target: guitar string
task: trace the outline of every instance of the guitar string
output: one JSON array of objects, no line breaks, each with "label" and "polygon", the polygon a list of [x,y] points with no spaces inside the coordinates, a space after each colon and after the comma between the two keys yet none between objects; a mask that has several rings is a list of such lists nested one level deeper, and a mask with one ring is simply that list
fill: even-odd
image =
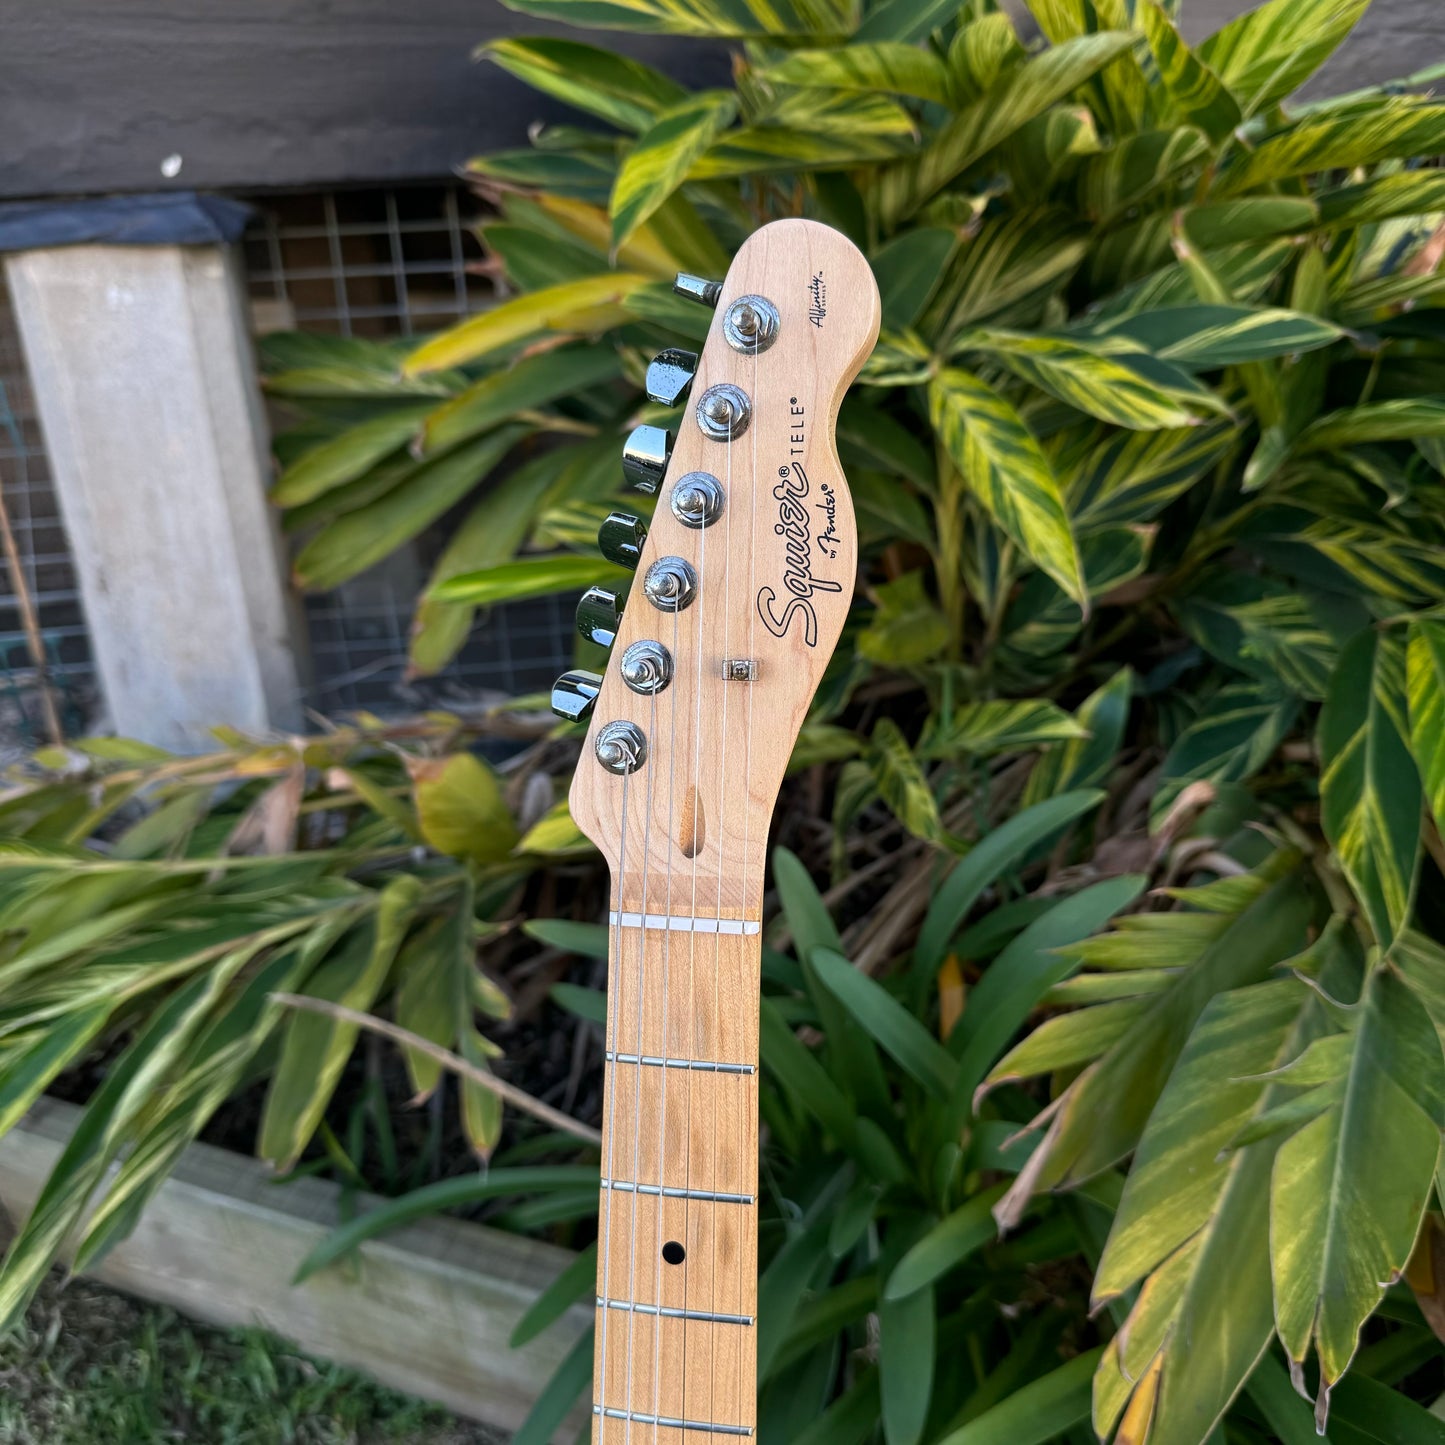
[{"label": "guitar string", "polygon": [[[672,718],[669,742],[668,820],[665,848],[667,856],[664,913],[672,912],[672,882],[674,853],[678,846],[674,828],[674,797],[676,742],[677,688],[669,688]],[[662,949],[661,1054],[664,1059],[671,1058],[670,1038],[669,965],[672,928],[663,929]],[[667,1147],[667,1075],[673,1071],[664,1064],[659,1082],[660,1112],[658,1151],[658,1183],[662,1184]],[[661,1405],[661,1339],[664,1319],[659,1314],[654,1320],[653,1405],[652,1414],[659,1419],[664,1415]],[[667,1205],[664,1197],[659,1194],[656,1207],[657,1252],[655,1262],[654,1303],[660,1308],[663,1302],[662,1279],[662,1253],[664,1216]],[[677,671],[679,634],[679,614],[673,613],[672,657]],[[646,931],[642,929],[643,947],[646,948]],[[680,1405],[677,1414],[680,1418],[684,1413]],[[639,1040],[639,1057],[643,1051]]]},{"label": "guitar string", "polygon": [[[726,851],[726,816],[729,683],[724,676],[722,691],[721,731],[718,769],[718,842],[716,918],[722,920]],[[720,677],[729,655],[731,527],[733,488],[733,434],[735,419],[730,413],[725,447],[723,599],[723,629]],[[722,1018],[720,1004],[722,936],[721,927],[714,936],[714,967],[711,1053],[704,1057],[722,1059]],[[711,1153],[711,1187],[718,1192],[725,1188],[718,1171],[718,1093],[732,1081],[721,1075],[714,1075],[709,1084],[712,1108]],[[716,1206],[712,1213],[709,1313],[717,1315],[717,1244],[721,1226]],[[716,1421],[717,1348],[718,1326],[708,1325],[714,1345],[709,1385],[709,1420]]]},{"label": "guitar string", "polygon": [[[758,491],[762,481],[758,466],[758,429],[755,424],[751,429],[751,464],[750,515],[748,535],[749,565],[749,583],[745,601],[748,618],[746,657],[755,661],[754,643],[756,559],[758,541],[756,533]],[[746,1170],[750,1158],[755,1162],[749,1192],[754,1195],[752,1214],[753,1238],[757,1237],[758,1188],[757,1181],[758,1147],[749,1147],[755,1136],[755,1095],[760,1086],[760,1076],[755,1072],[750,1086],[745,1090],[740,1157]],[[748,686],[748,702],[745,729],[745,787],[750,787],[753,704],[757,683],[755,678]],[[738,1313],[750,1313],[742,1306],[748,1295],[746,1275],[749,1265],[750,1252],[738,1247]],[[756,1408],[745,1399],[747,1380],[746,1352],[748,1347],[746,1340],[738,1351],[738,1385],[736,1396],[747,1413]],[[745,796],[743,852],[741,874],[745,886],[749,877],[751,803],[751,794]],[[759,351],[752,352],[752,395],[755,413],[759,407]],[[749,1052],[760,1063],[756,1044]],[[747,900],[744,896],[742,914],[747,917]],[[751,958],[751,949],[743,949],[744,956]],[[760,999],[753,1007],[755,1015],[760,1008]],[[758,951],[760,960],[762,942],[759,936]],[[756,1325],[752,1345],[756,1349]]]},{"label": "guitar string", "polygon": [[[646,992],[646,931],[638,929],[638,958],[636,974],[637,1008],[633,1051],[640,1057],[643,1053],[643,1029]],[[648,888],[650,873],[650,839],[653,809],[653,784],[656,768],[648,770],[644,804],[645,810],[642,867],[641,911],[645,920],[648,909]],[[627,1311],[627,1345],[625,1398],[628,1415],[623,1438],[630,1445],[634,1410],[633,1375],[636,1311]],[[635,1181],[640,1181],[641,1099],[641,1084],[643,1065],[635,1064],[634,1109],[634,1131],[630,1177]],[[628,1273],[628,1300],[636,1300],[637,1213],[640,1190],[633,1189],[632,1193]],[[656,693],[650,697],[648,739],[656,738]],[[610,1313],[610,1306],[603,1305],[605,1313]],[[614,1053],[623,1051],[614,1044]]]},{"label": "guitar string", "polygon": [[[613,953],[616,974],[608,979],[609,1037],[608,1046],[615,1054],[620,1040],[619,1022],[621,1007],[623,881],[627,848],[627,823],[630,773],[622,776],[621,823],[617,870]],[[606,1424],[607,1356],[610,1309],[601,1309],[602,1319],[597,1381],[594,1392],[604,1412],[599,1418],[598,1445],[605,1445]],[[602,1294],[604,1299],[610,1298],[611,1236],[614,1191],[606,1187],[600,1191],[605,1204],[602,1232]],[[616,1092],[613,1078],[608,1078],[606,1092],[607,1180],[614,1178]]]},{"label": "guitar string", "polygon": [[[691,793],[695,825],[698,808],[701,756],[702,682],[705,663],[703,598],[706,586],[706,548],[708,528],[704,527],[699,531],[697,625],[694,665],[696,676],[693,725],[694,752]],[[692,1108],[693,1070],[685,1070],[687,1090],[687,1113],[683,1242],[686,1256],[691,1254],[692,1158]],[[697,932],[695,928],[689,932],[689,1005],[691,1058],[706,1058],[705,1054],[698,1051],[697,1028],[698,1015],[696,978]],[[694,847],[692,860],[691,917],[697,918],[699,856],[705,847],[708,828],[705,820],[703,847]],[[691,1321],[683,1321],[682,1397],[685,1408],[687,1400],[688,1354]],[[684,1288],[689,1288],[684,1274]]]}]

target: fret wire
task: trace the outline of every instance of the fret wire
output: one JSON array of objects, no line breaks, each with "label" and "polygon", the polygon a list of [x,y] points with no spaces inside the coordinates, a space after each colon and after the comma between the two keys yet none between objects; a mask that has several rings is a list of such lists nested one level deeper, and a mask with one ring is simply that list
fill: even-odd
[{"label": "fret wire", "polygon": [[642,1195],[708,1202],[751,1205],[756,1202],[756,1195],[700,1190],[602,1178],[599,1182],[601,1189]]},{"label": "fret wire", "polygon": [[597,1296],[597,1307],[633,1312],[646,1315],[679,1320],[747,1326],[752,1326],[755,1322],[754,1316],[715,1313],[616,1299],[607,1299]]},{"label": "fret wire", "polygon": [[751,1075],[757,1073],[756,1065],[702,1060],[685,1059],[653,1055],[642,1055],[607,1051],[605,1057],[608,1062],[636,1065],[728,1074]]},{"label": "fret wire", "polygon": [[594,1404],[593,1413],[608,1418],[621,1419],[658,1427],[698,1432],[751,1437],[754,1432],[754,1427],[706,1422],[678,1417],[669,1417],[626,1410]]}]

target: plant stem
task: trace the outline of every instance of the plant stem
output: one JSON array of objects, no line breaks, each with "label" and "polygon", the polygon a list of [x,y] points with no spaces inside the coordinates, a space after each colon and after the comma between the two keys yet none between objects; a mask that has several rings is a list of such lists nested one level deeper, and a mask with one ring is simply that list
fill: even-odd
[{"label": "plant stem", "polygon": [[518,1109],[589,1144],[601,1146],[601,1133],[555,1109],[485,1070],[477,1067],[445,1048],[412,1032],[372,1015],[321,999],[276,991],[269,996],[272,1001],[283,1006],[320,1014],[370,1031],[425,1054],[450,1071],[492,1092]]}]

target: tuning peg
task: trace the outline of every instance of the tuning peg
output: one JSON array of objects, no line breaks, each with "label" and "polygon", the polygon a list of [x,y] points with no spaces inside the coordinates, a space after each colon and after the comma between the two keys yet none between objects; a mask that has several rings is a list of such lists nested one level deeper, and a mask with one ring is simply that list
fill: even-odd
[{"label": "tuning peg", "polygon": [[599,586],[588,587],[578,603],[576,613],[577,629],[585,639],[604,647],[612,647],[621,619],[622,609],[616,592]]},{"label": "tuning peg", "polygon": [[694,379],[698,360],[697,353],[675,348],[667,348],[659,353],[648,366],[646,377],[646,391],[651,401],[664,406],[676,406]]},{"label": "tuning peg", "polygon": [[559,677],[553,687],[551,695],[551,710],[565,720],[576,722],[588,720],[592,712],[603,681],[600,675],[586,670],[570,670]]},{"label": "tuning peg", "polygon": [[598,539],[599,547],[604,557],[615,564],[635,570],[639,564],[641,551],[647,535],[647,530],[641,519],[634,515],[622,512],[613,512],[604,520],[599,529]]},{"label": "tuning peg", "polygon": [[622,463],[624,475],[638,490],[649,494],[657,491],[663,480],[672,449],[672,437],[664,429],[649,425],[641,425],[633,429],[624,446]]},{"label": "tuning peg", "polygon": [[677,295],[710,307],[715,307],[721,294],[722,283],[687,273],[678,273],[673,284],[673,290]]}]

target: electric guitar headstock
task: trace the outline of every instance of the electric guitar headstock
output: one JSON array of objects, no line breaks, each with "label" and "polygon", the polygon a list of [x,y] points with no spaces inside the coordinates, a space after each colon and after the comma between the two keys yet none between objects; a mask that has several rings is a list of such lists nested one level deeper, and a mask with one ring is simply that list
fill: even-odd
[{"label": "electric guitar headstock", "polygon": [[875,345],[880,319],[879,293],[866,259],[841,233],[813,221],[783,220],[763,227],[742,246],[723,283],[680,275],[676,291],[717,309],[701,355],[666,350],[648,368],[648,394],[665,405],[687,400],[675,443],[658,427],[638,427],[625,447],[624,471],[643,490],[661,492],[651,530],[623,512],[608,517],[599,538],[604,555],[638,569],[626,601],[595,587],[582,599],[578,619],[583,634],[614,648],[606,676],[569,672],[558,681],[552,704],[563,716],[593,719],[571,793],[572,817],[611,863],[619,909],[758,921],[769,824],[787,760],[844,623],[855,588],[856,532],[851,498],[837,456],[833,430],[842,396]]}]

